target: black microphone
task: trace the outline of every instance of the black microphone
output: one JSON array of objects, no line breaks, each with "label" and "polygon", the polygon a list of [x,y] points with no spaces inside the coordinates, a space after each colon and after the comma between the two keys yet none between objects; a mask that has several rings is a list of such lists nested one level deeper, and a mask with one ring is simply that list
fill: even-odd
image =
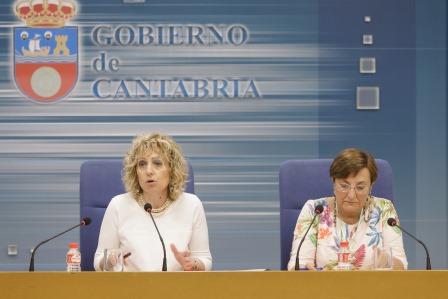
[{"label": "black microphone", "polygon": [[295,271],[300,270],[299,267],[299,252],[307,234],[314,222],[317,216],[323,212],[323,205],[320,204],[316,206],[314,210],[315,214],[305,233],[302,238],[300,242],[297,251],[296,256]]},{"label": "black microphone", "polygon": [[162,271],[167,271],[167,266],[166,251],[164,242],[162,237],[155,222],[151,212],[152,210],[152,206],[150,203],[146,203],[144,206],[144,210],[150,214],[148,215],[150,215],[155,227],[161,242],[163,250],[163,260]]},{"label": "black microphone", "polygon": [[64,234],[76,228],[81,226],[88,225],[91,223],[91,218],[87,217],[85,217],[81,219],[80,223],[56,235],[52,237],[41,242],[35,246],[32,250],[31,258],[30,259],[29,272],[33,272],[34,270],[34,257],[37,250],[40,246],[55,238]]},{"label": "black microphone", "polygon": [[429,252],[427,248],[423,242],[412,235],[403,228],[397,224],[397,222],[395,218],[388,218],[387,222],[388,224],[389,225],[393,227],[398,227],[401,231],[405,233],[413,239],[419,243],[424,247],[426,254],[426,270],[431,270],[431,265]]}]

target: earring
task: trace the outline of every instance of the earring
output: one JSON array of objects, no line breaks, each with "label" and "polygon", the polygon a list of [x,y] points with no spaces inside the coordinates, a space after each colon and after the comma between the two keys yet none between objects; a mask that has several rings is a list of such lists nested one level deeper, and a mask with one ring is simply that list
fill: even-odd
[{"label": "earring", "polygon": [[169,184],[169,192],[172,193],[174,192],[174,186],[171,184]]}]

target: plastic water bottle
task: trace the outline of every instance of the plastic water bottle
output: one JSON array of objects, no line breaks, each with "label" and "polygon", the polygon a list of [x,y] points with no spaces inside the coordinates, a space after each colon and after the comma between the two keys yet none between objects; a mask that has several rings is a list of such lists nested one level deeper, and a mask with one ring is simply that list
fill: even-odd
[{"label": "plastic water bottle", "polygon": [[69,245],[69,249],[66,256],[67,267],[67,271],[70,272],[81,272],[81,254],[78,248],[78,244],[76,243],[70,243]]},{"label": "plastic water bottle", "polygon": [[349,245],[348,241],[345,240],[340,242],[340,245],[338,255],[338,270],[341,271],[351,270],[350,256]]}]

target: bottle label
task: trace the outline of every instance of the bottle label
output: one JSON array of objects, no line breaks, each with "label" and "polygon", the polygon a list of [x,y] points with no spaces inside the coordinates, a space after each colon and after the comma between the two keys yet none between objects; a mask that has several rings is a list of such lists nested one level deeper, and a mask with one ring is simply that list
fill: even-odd
[{"label": "bottle label", "polygon": [[338,261],[344,263],[348,263],[350,262],[349,259],[350,254],[348,253],[339,253],[339,257]]},{"label": "bottle label", "polygon": [[66,260],[67,264],[72,263],[80,263],[81,261],[81,255],[79,253],[75,254],[77,253],[73,253],[71,254],[67,254]]}]

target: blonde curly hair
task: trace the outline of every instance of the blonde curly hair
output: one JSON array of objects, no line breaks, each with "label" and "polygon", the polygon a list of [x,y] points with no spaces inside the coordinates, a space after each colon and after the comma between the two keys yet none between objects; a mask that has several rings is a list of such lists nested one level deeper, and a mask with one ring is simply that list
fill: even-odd
[{"label": "blonde curly hair", "polygon": [[131,193],[136,200],[143,191],[138,182],[137,167],[138,159],[152,152],[158,153],[169,167],[170,171],[170,182],[168,188],[168,199],[173,200],[177,199],[184,190],[188,176],[188,170],[187,163],[183,155],[181,147],[169,136],[159,133],[154,133],[152,134],[138,135],[133,140],[131,148],[124,158],[124,165],[123,182],[127,191]]}]

